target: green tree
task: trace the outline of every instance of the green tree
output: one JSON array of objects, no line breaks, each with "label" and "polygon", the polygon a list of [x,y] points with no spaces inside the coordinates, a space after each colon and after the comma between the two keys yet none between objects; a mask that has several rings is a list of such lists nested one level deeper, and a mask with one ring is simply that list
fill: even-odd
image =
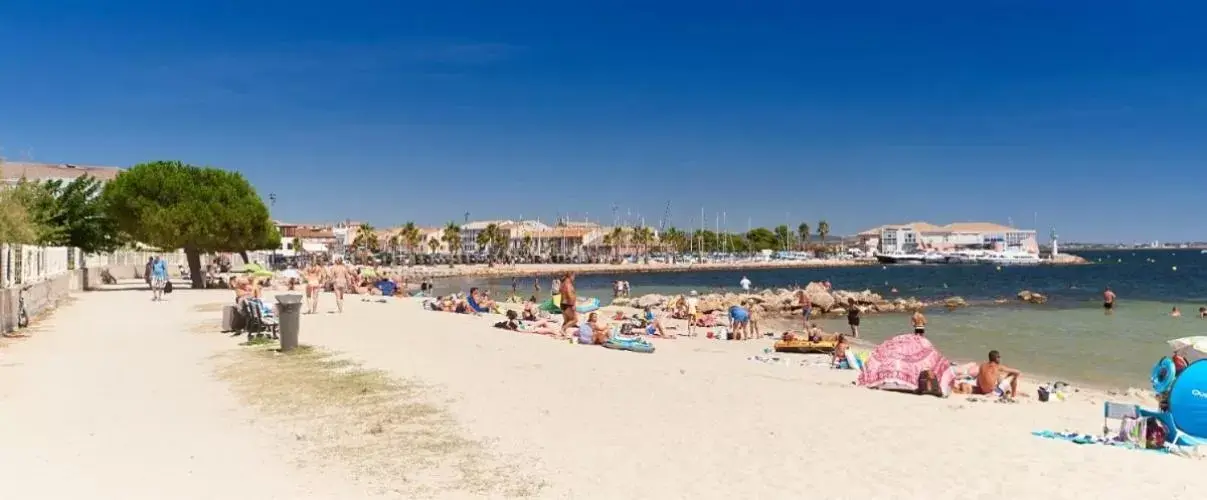
[{"label": "green tree", "polygon": [[423,238],[420,231],[414,222],[407,222],[401,230],[400,235],[402,244],[409,254],[413,255],[421,243]]},{"label": "green tree", "polygon": [[121,173],[104,187],[101,198],[118,229],[135,241],[165,250],[181,248],[185,251],[194,288],[205,286],[200,257],[205,252],[245,252],[249,250],[274,249],[280,246],[280,236],[262,199],[240,173],[213,168],[192,166],[178,161],[159,161],[137,165]]},{"label": "green tree", "polygon": [[817,231],[821,241],[821,245],[825,245],[827,236],[830,234],[830,226],[826,220],[822,220],[818,222]]},{"label": "green tree", "polygon": [[776,234],[766,228],[761,227],[750,230],[746,235],[746,238],[750,246],[750,251],[759,251],[777,248],[778,244]]},{"label": "green tree", "polygon": [[809,242],[811,235],[811,229],[808,223],[802,222],[798,227],[798,235],[801,240],[801,247],[803,248],[807,246]]},{"label": "green tree", "polygon": [[[451,255],[457,255],[460,251],[462,247],[461,236],[461,227],[454,221],[450,221],[444,228],[441,238],[447,247]],[[450,268],[453,264],[450,260]]]},{"label": "green tree", "polygon": [[774,228],[774,232],[777,242],[777,247],[784,249],[787,249],[790,243],[791,234],[787,225],[779,225]]},{"label": "green tree", "polygon": [[27,200],[27,193],[23,192],[21,186],[0,190],[0,243],[14,243],[18,244],[35,243],[42,232],[37,223],[31,215]]},{"label": "green tree", "polygon": [[434,254],[438,252],[441,245],[441,239],[432,238],[427,241],[431,253]]}]

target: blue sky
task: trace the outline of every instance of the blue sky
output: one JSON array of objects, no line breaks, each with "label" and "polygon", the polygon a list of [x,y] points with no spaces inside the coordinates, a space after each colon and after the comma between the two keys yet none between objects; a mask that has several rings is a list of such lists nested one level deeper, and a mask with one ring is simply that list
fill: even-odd
[{"label": "blue sky", "polygon": [[560,214],[611,222],[611,207],[656,225],[670,202],[672,224],[682,227],[724,211],[730,228],[827,219],[837,234],[902,220],[987,220],[1057,228],[1065,240],[1113,241],[1203,239],[1203,164],[1207,159],[1207,7],[1196,3],[1052,1],[813,2],[457,1],[428,2],[306,1],[9,1],[1,7],[0,145],[6,158],[125,166],[154,159],[174,159],[242,171],[264,195],[276,193],[275,216],[292,221],[359,219],[387,226],[410,220],[431,225],[462,218],[553,218]]}]

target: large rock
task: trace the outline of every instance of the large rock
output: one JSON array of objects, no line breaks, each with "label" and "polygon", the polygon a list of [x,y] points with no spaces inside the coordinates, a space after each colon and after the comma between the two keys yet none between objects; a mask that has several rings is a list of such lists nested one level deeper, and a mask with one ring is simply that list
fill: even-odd
[{"label": "large rock", "polygon": [[1016,295],[1019,300],[1034,304],[1042,304],[1047,301],[1047,297],[1041,294],[1029,291],[1030,290],[1022,290]]},{"label": "large rock", "polygon": [[659,294],[648,294],[637,298],[633,303],[639,308],[654,307],[659,307],[667,302],[667,297]]},{"label": "large rock", "polygon": [[829,289],[827,289],[823,283],[813,282],[808,284],[804,290],[811,302],[813,307],[823,312],[828,311],[834,307],[836,301]]},{"label": "large rock", "polygon": [[944,300],[944,306],[950,309],[953,309],[967,306],[967,302],[962,297],[956,296],[955,297],[951,297]]},{"label": "large rock", "polygon": [[611,305],[616,306],[628,306],[632,302],[632,298],[622,297],[618,297],[611,300]]}]

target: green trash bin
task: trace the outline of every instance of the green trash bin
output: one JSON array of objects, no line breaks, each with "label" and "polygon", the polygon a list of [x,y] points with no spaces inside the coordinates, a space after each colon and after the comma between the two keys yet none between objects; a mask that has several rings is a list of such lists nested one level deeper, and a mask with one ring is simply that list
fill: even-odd
[{"label": "green trash bin", "polygon": [[280,347],[281,352],[287,352],[297,347],[300,324],[300,316],[304,296],[296,294],[276,295],[278,305],[279,323]]}]

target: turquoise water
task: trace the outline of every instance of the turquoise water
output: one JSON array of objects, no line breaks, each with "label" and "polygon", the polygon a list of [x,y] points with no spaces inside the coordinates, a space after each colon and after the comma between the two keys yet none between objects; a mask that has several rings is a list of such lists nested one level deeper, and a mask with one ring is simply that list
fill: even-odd
[{"label": "turquoise water", "polygon": [[[849,268],[600,275],[581,275],[577,281],[582,296],[610,297],[612,280],[629,280],[634,296],[649,293],[681,293],[693,289],[703,292],[735,288],[744,274],[759,287],[784,287],[811,281],[830,280],[835,288],[853,290],[870,289],[887,297],[906,296],[933,299],[961,296],[975,303],[988,304],[995,298],[1012,297],[1023,288],[1049,295],[1048,304],[976,305],[950,312],[937,307],[926,312],[930,320],[928,335],[950,359],[980,361],[991,348],[1002,352],[1004,363],[1028,371],[1091,385],[1114,387],[1145,387],[1151,365],[1168,352],[1167,339],[1207,333],[1207,320],[1197,319],[1197,309],[1207,304],[1207,256],[1196,250],[1121,251],[1079,253],[1097,264],[1082,266],[995,267],[991,266],[875,266]],[[908,330],[908,317],[898,314],[865,315],[860,333],[873,342]],[[1118,307],[1106,316],[1101,306],[1102,290],[1109,285],[1118,295]],[[505,294],[511,288],[511,278],[480,283]],[[845,319],[821,320],[828,331],[847,331]],[[531,294],[532,279],[520,279],[520,293]],[[1171,307],[1180,307],[1185,317],[1170,318]],[[467,281],[449,281],[444,286],[462,288]],[[541,289],[547,294],[550,279],[544,278]]]}]

